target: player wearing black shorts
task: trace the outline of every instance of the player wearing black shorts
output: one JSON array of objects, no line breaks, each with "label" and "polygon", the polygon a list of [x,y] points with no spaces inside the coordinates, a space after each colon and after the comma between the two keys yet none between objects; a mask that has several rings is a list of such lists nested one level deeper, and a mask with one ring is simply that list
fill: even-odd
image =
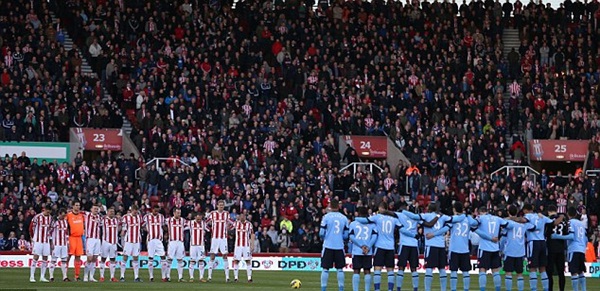
[{"label": "player wearing black shorts", "polygon": [[[565,265],[565,254],[566,244],[564,240],[550,238],[552,234],[564,235],[568,235],[568,226],[567,222],[563,220],[563,221],[556,225],[546,225],[546,235],[548,255],[547,254],[549,263],[546,269],[549,281],[549,290],[553,290],[553,283],[554,285],[553,275],[557,275],[559,280],[559,290],[564,291],[566,282],[565,279],[564,269]],[[548,208],[549,219],[558,219],[557,207],[551,204]]]}]

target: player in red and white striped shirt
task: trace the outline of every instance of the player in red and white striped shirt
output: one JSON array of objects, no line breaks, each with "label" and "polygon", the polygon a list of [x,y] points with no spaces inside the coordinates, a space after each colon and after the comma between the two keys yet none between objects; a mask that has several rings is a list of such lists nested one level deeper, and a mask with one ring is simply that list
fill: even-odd
[{"label": "player in red and white striped shirt", "polygon": [[247,275],[249,284],[252,280],[252,263],[251,265],[252,255],[251,248],[254,244],[255,236],[251,222],[246,220],[246,213],[243,212],[238,215],[238,221],[235,222],[233,227],[235,231],[235,244],[233,261],[234,275],[234,281],[238,282],[239,263],[242,259],[246,264]]},{"label": "player in red and white striped shirt", "polygon": [[50,239],[52,223],[52,217],[50,216],[51,208],[48,204],[40,214],[35,215],[32,220],[30,226],[30,233],[32,238],[33,250],[32,252],[33,256],[33,261],[30,267],[30,282],[36,282],[35,277],[35,272],[38,262],[39,257],[42,257],[40,280],[42,282],[49,282],[45,277],[48,256],[50,255]]},{"label": "player in red and white striped shirt", "polygon": [[63,208],[59,210],[59,215],[57,220],[53,223],[52,232],[51,248],[52,250],[52,258],[50,262],[50,282],[54,281],[54,270],[59,261],[62,272],[63,276],[63,281],[68,281],[67,277],[68,255],[68,235],[69,237],[68,223],[66,219],[67,210]]},{"label": "player in red and white striped shirt", "polygon": [[124,237],[123,258],[121,262],[121,282],[125,281],[124,277],[126,269],[126,263],[130,255],[132,258],[132,265],[134,272],[134,282],[141,282],[139,275],[139,259],[141,235],[141,229],[143,222],[142,217],[138,214],[138,206],[134,205],[130,207],[130,212],[123,217],[122,222],[123,229],[122,236]]},{"label": "player in red and white striped shirt", "polygon": [[100,230],[102,223],[102,219],[99,213],[99,206],[93,205],[91,208],[90,212],[84,212],[84,220],[86,239],[86,247],[85,249],[87,258],[87,262],[85,266],[84,273],[84,277],[83,281],[86,282],[88,281],[95,282],[94,275],[96,267],[96,263],[101,251],[101,245]]},{"label": "player in red and white striped shirt", "polygon": [[[103,282],[104,278],[106,263],[109,263],[110,275],[110,280],[115,283],[117,280],[114,276],[116,263],[117,247],[119,232],[121,225],[120,219],[115,216],[115,212],[114,208],[109,208],[107,211],[107,215],[102,219],[103,231],[102,253],[100,259],[100,281]],[[105,261],[108,259],[108,262]]]},{"label": "player in red and white striped shirt", "polygon": [[204,243],[206,231],[208,230],[205,221],[203,221],[203,217],[202,213],[197,213],[194,220],[188,221],[188,226],[190,233],[190,257],[189,266],[190,282],[194,282],[194,275],[195,267],[196,263],[199,263],[200,282],[205,282],[204,278],[205,262],[205,243]]},{"label": "player in red and white striped shirt", "polygon": [[148,257],[149,261],[148,264],[149,278],[151,282],[154,280],[153,276],[154,268],[154,257],[159,256],[161,260],[161,279],[166,282],[167,273],[170,269],[170,266],[166,260],[165,256],[165,252],[163,244],[163,237],[165,222],[165,218],[160,212],[160,205],[155,205],[152,210],[152,212],[144,217],[143,225],[148,233],[147,238]]},{"label": "player in red and white striped shirt", "polygon": [[[187,225],[187,221],[181,217],[181,211],[178,207],[173,210],[173,217],[166,219],[166,223],[168,231],[169,240],[167,254],[168,252],[168,262],[170,267],[173,260],[177,260],[177,268],[179,280],[181,282],[183,282],[183,258],[185,254],[185,250],[183,242],[184,238],[184,229]],[[170,278],[170,270],[169,275],[167,278]]]},{"label": "player in red and white striped shirt", "polygon": [[208,280],[211,281],[212,277],[212,272],[215,265],[215,257],[220,252],[223,258],[226,281],[229,282],[229,265],[227,259],[228,250],[227,239],[227,231],[232,225],[229,213],[224,211],[225,203],[223,200],[219,200],[217,204],[217,210],[212,212],[207,215],[207,224],[211,226],[211,242],[210,257],[208,275]]}]

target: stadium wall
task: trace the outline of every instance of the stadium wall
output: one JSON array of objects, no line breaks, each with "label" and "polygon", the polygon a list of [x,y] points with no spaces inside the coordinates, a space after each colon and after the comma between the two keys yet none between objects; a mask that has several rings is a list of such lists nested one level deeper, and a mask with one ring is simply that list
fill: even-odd
[{"label": "stadium wall", "polygon": [[[292,254],[268,253],[266,254],[255,254],[252,260],[252,266],[254,270],[263,271],[298,271],[317,272],[321,271],[319,254]],[[31,264],[33,260],[30,254],[23,252],[0,252],[0,269],[9,268],[28,268]],[[586,277],[600,277],[600,263],[586,263]],[[149,260],[145,254],[140,255],[140,267],[147,270]],[[344,271],[348,272],[352,272],[352,261],[351,257],[347,256]],[[471,258],[472,269],[471,274],[478,274],[477,265],[477,259]],[[223,262],[221,258],[217,258],[215,262],[215,269],[219,270],[223,270]],[[418,269],[418,273],[425,273],[424,264],[424,260],[421,256]],[[186,256],[184,262],[186,268],[190,258]],[[233,265],[231,255],[228,259],[229,266]],[[245,269],[245,262],[240,263],[240,269]],[[177,265],[176,261],[174,261],[171,269],[176,269]],[[158,268],[159,260],[154,260],[154,265]],[[567,266],[565,265],[565,274],[569,275]],[[131,258],[126,265],[131,268]],[[122,257],[118,256],[116,261],[121,261]],[[73,267],[73,260],[71,260],[69,267]],[[524,273],[527,276],[527,267]],[[81,259],[85,261],[85,255]]]}]

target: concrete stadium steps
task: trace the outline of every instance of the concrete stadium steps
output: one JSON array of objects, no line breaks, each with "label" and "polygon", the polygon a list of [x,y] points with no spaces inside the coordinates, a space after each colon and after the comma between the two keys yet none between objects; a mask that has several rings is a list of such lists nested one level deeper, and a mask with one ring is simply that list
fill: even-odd
[{"label": "concrete stadium steps", "polygon": [[[505,28],[503,32],[503,38],[502,38],[504,46],[503,49],[503,56],[507,57],[510,52],[513,48],[518,51],[520,44],[519,32],[518,29],[510,28]],[[508,145],[505,151],[505,158],[508,166],[514,166],[514,162],[510,147],[512,146],[513,138],[508,132],[505,136],[506,143]],[[505,85],[505,93],[503,94],[504,108],[503,112],[508,113],[510,95],[508,92],[508,87],[513,81],[508,79]],[[516,130],[513,134],[518,135],[523,141],[523,133],[524,125],[520,121]],[[506,113],[504,117],[508,120],[509,117]],[[522,97],[523,96],[519,96],[519,103]]]},{"label": "concrete stadium steps", "polygon": [[[96,78],[100,78],[99,77],[96,72],[94,72],[88,61],[86,56],[82,51],[81,56],[82,60],[81,69],[81,73],[84,75],[90,75]],[[123,124],[122,128],[125,134],[129,136],[133,128],[133,127],[124,111],[123,113]],[[68,31],[64,30],[65,40],[63,44],[66,51],[71,51],[74,47],[73,39],[69,36]],[[102,84],[104,93],[103,100],[104,101],[108,100],[111,97],[105,85]],[[56,22],[57,19],[55,14],[51,11],[49,12],[53,22]],[[81,52],[81,48],[77,48],[80,52]]]}]

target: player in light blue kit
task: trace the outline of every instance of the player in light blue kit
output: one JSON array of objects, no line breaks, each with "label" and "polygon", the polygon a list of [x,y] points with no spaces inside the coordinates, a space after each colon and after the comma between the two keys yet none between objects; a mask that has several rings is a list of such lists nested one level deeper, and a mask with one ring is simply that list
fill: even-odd
[{"label": "player in light blue kit", "polygon": [[335,267],[337,270],[337,274],[338,286],[340,291],[344,291],[344,275],[343,270],[345,263],[344,243],[348,238],[348,220],[345,215],[339,212],[339,202],[335,199],[330,201],[330,212],[325,215],[322,219],[319,234],[322,239],[323,237],[323,247],[321,261],[322,270],[321,279],[321,290],[326,291],[329,275],[329,269]]},{"label": "player in light blue kit", "polygon": [[478,209],[480,215],[478,219],[479,223],[475,232],[479,235],[481,239],[478,252],[479,278],[479,286],[481,291],[484,291],[487,283],[487,270],[492,270],[495,289],[497,291],[501,291],[501,279],[499,271],[501,264],[501,259],[499,249],[499,242],[500,228],[506,226],[507,222],[502,218],[489,214],[486,207],[484,205]]},{"label": "player in light blue kit", "polygon": [[504,261],[503,268],[505,272],[505,282],[507,291],[512,291],[512,274],[514,271],[517,275],[517,287],[519,291],[524,291],[523,266],[523,258],[525,255],[525,238],[527,231],[533,231],[536,227],[529,223],[521,224],[510,219],[516,218],[518,211],[517,207],[511,204],[508,208],[509,219],[506,220],[507,224],[505,228],[506,232],[506,236],[505,245],[503,249]]},{"label": "player in light blue kit", "polygon": [[[432,220],[438,217],[437,221],[433,226],[424,226],[424,233],[426,237],[425,246],[425,266],[426,270],[425,277],[425,290],[430,291],[433,280],[433,269],[437,268],[439,272],[441,291],[445,291],[447,286],[447,280],[446,267],[448,262],[447,253],[445,246],[444,234],[450,229],[446,224],[452,222],[452,218],[446,215],[442,215],[438,213],[438,203],[430,203],[428,207],[428,213],[421,214],[422,219],[426,221]],[[462,220],[465,218],[461,216]]]},{"label": "player in light blue kit", "polygon": [[463,276],[463,289],[467,291],[469,290],[470,282],[470,276],[469,272],[471,269],[469,239],[472,227],[476,227],[479,223],[470,216],[465,215],[463,212],[463,204],[459,202],[454,202],[453,209],[455,216],[463,216],[465,219],[454,219],[449,224],[451,231],[449,247],[450,258],[449,263],[449,268],[451,272],[450,279],[450,283],[451,291],[457,291],[458,276],[457,273],[460,268]]},{"label": "player in light blue kit", "polygon": [[573,291],[587,291],[585,272],[585,254],[588,241],[587,234],[587,224],[578,219],[577,218],[577,210],[573,207],[569,207],[567,214],[569,218],[569,234],[565,235],[554,234],[550,235],[552,239],[560,239],[567,240],[567,256],[573,289]]},{"label": "player in light blue kit", "polygon": [[395,278],[394,277],[395,236],[395,228],[399,223],[395,214],[387,210],[387,203],[381,202],[379,206],[379,213],[368,218],[358,217],[354,220],[362,224],[375,223],[378,237],[375,243],[376,250],[373,263],[374,267],[373,282],[375,291],[380,291],[381,287],[381,271],[384,266],[387,272],[388,286],[388,291],[393,291]]},{"label": "player in light blue kit", "polygon": [[532,291],[537,291],[537,273],[539,269],[543,290],[548,291],[549,283],[546,268],[548,264],[546,239],[545,236],[545,228],[547,224],[552,224],[556,225],[563,221],[563,215],[554,220],[540,214],[534,213],[532,204],[525,204],[523,208],[524,216],[525,219],[535,226],[535,230],[528,232],[526,236],[527,242],[527,255],[529,263],[530,287]]},{"label": "player in light blue kit", "polygon": [[[361,269],[364,271],[365,291],[369,291],[372,283],[372,279],[371,275],[373,248],[378,236],[376,228],[374,224],[363,224],[353,220],[349,227],[349,238],[351,245],[352,262],[354,273],[352,279],[353,291],[358,291],[360,282],[360,273]],[[365,206],[358,208],[358,217],[368,217],[368,210]]]},{"label": "player in light blue kit", "polygon": [[396,285],[397,291],[401,291],[404,277],[404,271],[408,263],[408,265],[411,271],[413,290],[417,291],[419,286],[419,274],[416,272],[419,264],[418,257],[419,257],[418,242],[416,238],[419,223],[420,224],[431,226],[436,223],[438,219],[437,217],[433,220],[429,222],[421,222],[423,217],[408,211],[404,210],[400,212],[395,213],[398,219],[400,230],[400,245],[397,264],[398,268],[396,275]]}]

